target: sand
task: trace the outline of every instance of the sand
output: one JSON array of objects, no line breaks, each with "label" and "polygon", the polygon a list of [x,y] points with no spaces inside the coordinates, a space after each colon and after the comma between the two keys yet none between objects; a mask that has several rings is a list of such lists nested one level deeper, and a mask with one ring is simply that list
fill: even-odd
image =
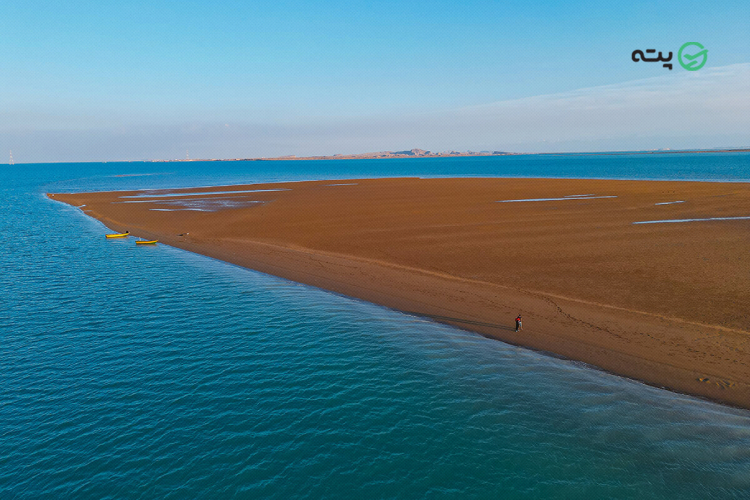
[{"label": "sand", "polygon": [[[750,409],[750,220],[734,217],[750,217],[750,184],[732,183],[541,179],[429,179],[401,178],[345,180],[202,188],[187,190],[62,194],[48,196],[75,206],[112,228],[268,273],[430,318],[517,345],[546,351],[654,385]],[[515,333],[514,317],[523,314],[525,330]],[[674,222],[686,219],[720,219]]]}]

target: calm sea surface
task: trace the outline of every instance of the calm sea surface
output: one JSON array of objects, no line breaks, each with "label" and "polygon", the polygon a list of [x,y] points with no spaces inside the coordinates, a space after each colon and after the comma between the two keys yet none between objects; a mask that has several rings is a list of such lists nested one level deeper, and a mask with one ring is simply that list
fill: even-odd
[{"label": "calm sea surface", "polygon": [[132,241],[105,241],[105,228],[76,209],[45,199],[44,192],[179,187],[285,180],[387,176],[528,176],[750,180],[750,154],[678,154],[651,156],[547,156],[367,161],[73,164],[0,166],[0,498],[136,498],[517,498],[750,498],[750,413],[671,393],[400,313],[167,247],[136,248]]}]

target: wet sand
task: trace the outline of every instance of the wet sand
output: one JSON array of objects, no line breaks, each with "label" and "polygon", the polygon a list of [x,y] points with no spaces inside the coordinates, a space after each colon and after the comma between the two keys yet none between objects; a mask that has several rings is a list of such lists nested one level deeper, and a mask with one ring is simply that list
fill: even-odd
[{"label": "wet sand", "polygon": [[[74,205],[115,231],[123,231],[236,264],[430,318],[515,344],[546,351],[652,384],[750,409],[750,220],[740,217],[750,217],[750,184],[736,183],[539,179],[425,179],[403,178],[325,181],[189,189],[185,190],[63,194],[51,194],[50,198]],[[514,332],[514,317],[523,314],[524,331]]]}]

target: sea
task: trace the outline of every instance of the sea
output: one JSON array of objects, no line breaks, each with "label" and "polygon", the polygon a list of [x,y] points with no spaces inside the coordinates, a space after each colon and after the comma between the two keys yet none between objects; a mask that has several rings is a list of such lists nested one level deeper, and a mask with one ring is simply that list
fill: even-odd
[{"label": "sea", "polygon": [[402,176],[550,177],[750,181],[750,153],[563,155],[365,160],[23,164],[0,166],[0,499],[227,499],[604,498],[675,499],[750,498],[750,412],[644,385],[582,364],[499,342],[431,321],[166,246],[136,247],[131,240],[105,240],[106,227],[80,210],[45,198],[45,193],[229,185],[258,182]]}]

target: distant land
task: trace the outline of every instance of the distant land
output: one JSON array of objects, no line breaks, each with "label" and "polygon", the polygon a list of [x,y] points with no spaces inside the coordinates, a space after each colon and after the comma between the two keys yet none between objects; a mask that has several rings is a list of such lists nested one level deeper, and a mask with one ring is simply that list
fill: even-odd
[{"label": "distant land", "polygon": [[615,155],[638,154],[701,153],[750,152],[750,148],[693,149],[689,150],[678,150],[664,149],[641,151],[578,152],[559,152],[537,153],[494,151],[451,151],[435,152],[416,148],[410,150],[373,152],[354,154],[340,154],[317,156],[301,156],[291,155],[275,157],[245,158],[229,158],[221,159],[211,158],[203,159],[197,158],[149,160],[153,162],[180,162],[203,161],[267,161],[290,160],[332,160],[409,158],[464,157],[495,156],[524,155]]},{"label": "distant land", "polygon": [[398,158],[431,157],[455,157],[478,156],[499,156],[525,154],[500,151],[482,151],[478,152],[468,151],[464,152],[456,151],[433,152],[416,148],[415,149],[398,151],[386,151],[352,154],[340,154],[317,156],[301,156],[291,155],[275,157],[247,158],[219,159],[195,159],[151,160],[155,162],[214,161],[263,161],[286,160],[320,160],[343,159],[375,159]]}]

